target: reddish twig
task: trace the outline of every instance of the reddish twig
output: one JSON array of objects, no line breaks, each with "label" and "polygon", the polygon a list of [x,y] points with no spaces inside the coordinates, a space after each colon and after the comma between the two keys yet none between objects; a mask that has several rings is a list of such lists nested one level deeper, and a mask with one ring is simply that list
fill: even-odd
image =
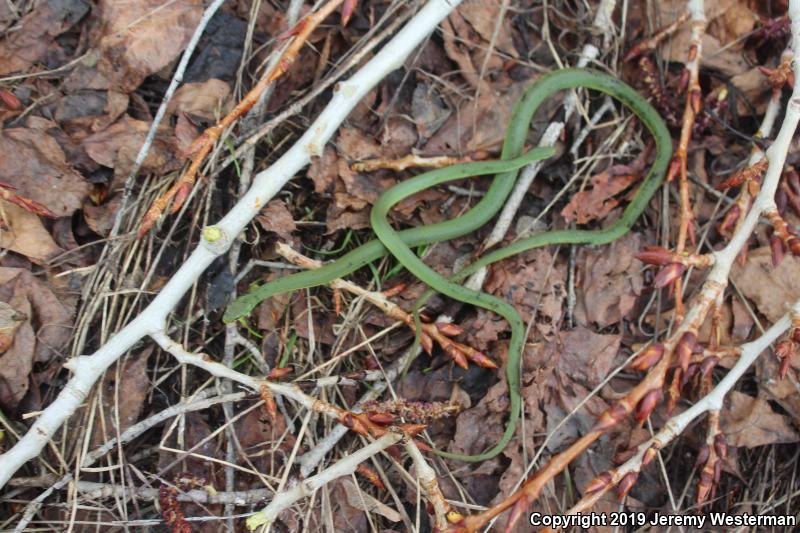
[{"label": "reddish twig", "polygon": [[281,58],[225,117],[194,140],[185,153],[193,157],[188,168],[171,188],[154,202],[144,216],[138,234],[139,238],[150,230],[172,201],[172,214],[178,211],[190,193],[202,163],[221,134],[255,105],[266,88],[288,71],[312,33],[324,20],[344,2],[343,22],[346,22],[355,6],[355,0],[329,0],[320,10],[307,16],[281,37],[292,39]]}]

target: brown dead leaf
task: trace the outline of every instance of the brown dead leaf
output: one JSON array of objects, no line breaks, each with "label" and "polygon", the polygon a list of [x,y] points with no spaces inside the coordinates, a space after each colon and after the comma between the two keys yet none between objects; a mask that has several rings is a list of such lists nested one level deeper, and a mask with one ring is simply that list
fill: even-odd
[{"label": "brown dead leaf", "polygon": [[412,148],[416,145],[418,138],[416,127],[405,118],[390,117],[387,121],[386,126],[383,130],[381,138],[381,145],[383,157],[394,158],[399,158],[409,154]]},{"label": "brown dead leaf", "polygon": [[[772,353],[766,352],[762,357],[759,364],[755,366],[759,391],[764,393],[766,398],[775,401],[786,411],[793,421],[796,427],[800,427],[800,392],[794,379],[788,378],[781,379],[779,375],[780,362]],[[800,358],[793,358],[790,364],[791,372],[800,372]]]},{"label": "brown dead leaf", "polygon": [[0,301],[0,354],[4,353],[13,343],[16,332],[20,326],[24,322],[27,317],[22,314],[5,302]]},{"label": "brown dead leaf", "polygon": [[332,190],[338,174],[338,166],[337,162],[338,158],[337,152],[330,146],[326,146],[321,157],[313,157],[307,175],[314,182],[314,189],[316,193],[324,193]]},{"label": "brown dead leaf", "polygon": [[193,144],[196,139],[201,135],[202,129],[189,119],[186,113],[181,112],[177,114],[174,133],[176,141],[176,147],[181,158],[187,158],[191,156],[191,151],[195,148]]},{"label": "brown dead leaf", "polygon": [[567,221],[576,221],[580,224],[585,224],[594,220],[601,220],[619,205],[619,199],[614,197],[637,181],[637,177],[630,172],[630,168],[626,165],[615,165],[591,178],[592,189],[576,192],[569,203],[562,209],[561,214]]},{"label": "brown dead leaf", "polygon": [[339,135],[336,144],[339,154],[351,161],[358,161],[377,157],[381,155],[381,149],[380,144],[357,128],[349,127],[344,127],[339,130]]},{"label": "brown dead leaf", "polygon": [[25,70],[37,62],[42,61],[49,52],[58,52],[59,48],[55,43],[54,38],[67,30],[89,12],[90,4],[84,0],[47,0],[38,3],[33,11],[24,16],[0,41],[0,75],[5,75],[11,73]]},{"label": "brown dead leaf", "polygon": [[[750,69],[750,64],[742,52],[744,39],[740,39],[753,30],[758,18],[744,1],[738,0],[720,0],[707,3],[705,7],[705,13],[708,24],[702,43],[703,52],[701,62],[703,67],[719,71],[729,77],[743,73]],[[665,61],[686,63],[690,39],[690,23],[686,22],[670,39],[666,39],[658,51]],[[685,6],[669,2],[657,2],[652,5],[658,12],[654,18],[665,26],[673,21],[685,10]]]},{"label": "brown dead leaf", "polygon": [[121,195],[117,194],[110,200],[105,201],[103,204],[97,206],[87,202],[83,210],[84,219],[91,230],[100,235],[105,237],[109,235],[113,225],[121,200]]},{"label": "brown dead leaf", "polygon": [[450,115],[450,111],[445,104],[443,100],[436,91],[435,87],[424,82],[418,82],[413,93],[411,105],[411,114],[413,118],[420,136],[424,138],[430,138],[441,127],[444,122]]},{"label": "brown dead leaf", "polygon": [[47,362],[55,355],[66,355],[63,351],[69,340],[71,335],[73,309],[68,308],[52,293],[50,289],[25,269],[0,267],[0,299],[26,319],[18,326],[11,345],[0,357],[0,405],[12,412],[28,390],[30,373],[34,362]]},{"label": "brown dead leaf", "polygon": [[58,216],[70,216],[82,203],[88,194],[90,187],[83,177],[67,164],[65,154],[55,139],[43,131],[24,128],[13,128],[0,131],[0,151],[3,155],[0,159],[0,179],[17,187],[16,193],[42,204]]},{"label": "brown dead leaf", "polygon": [[[422,151],[425,155],[435,155],[459,153],[474,150],[492,150],[501,144],[505,136],[505,130],[510,118],[512,109],[519,97],[529,84],[530,80],[523,82],[513,83],[501,93],[494,92],[486,93],[482,91],[477,101],[465,99],[461,105],[427,142]],[[557,98],[549,98],[543,105],[537,117],[548,113],[559,105]],[[548,117],[532,121],[532,128],[535,133],[543,128]]]},{"label": "brown dead leaf", "polygon": [[[457,418],[456,425],[456,431],[448,448],[449,452],[461,454],[478,454],[493,446],[498,441],[504,430],[509,406],[509,400],[506,381],[504,377],[500,382],[491,387],[487,393],[474,408],[463,411]],[[489,473],[499,467],[497,460],[491,460],[483,463],[489,471],[481,469],[483,473]],[[475,430],[480,427],[480,431]]]},{"label": "brown dead leaf", "polygon": [[[275,295],[261,302],[257,309],[257,322],[259,330],[272,332],[279,328],[282,324],[281,319],[285,312],[291,299],[292,292],[288,292]],[[281,273],[272,272],[267,276],[264,282],[272,281],[279,278]]]},{"label": "brown dead leaf", "polygon": [[129,103],[129,95],[113,90],[104,90],[82,89],[66,95],[60,99],[57,105],[54,118],[63,127],[70,132],[69,137],[77,142],[89,134],[104,129],[120,117],[127,110]]},{"label": "brown dead leaf", "polygon": [[161,0],[144,0],[132,3],[121,3],[114,0],[100,0],[99,6],[102,22],[99,46],[102,55],[98,64],[98,71],[125,93],[137,88],[145,78],[167,66],[182,53],[203,13],[203,2],[199,0],[176,0],[165,3]]},{"label": "brown dead leaf", "polygon": [[790,425],[789,420],[785,416],[775,413],[767,401],[761,398],[754,397],[733,390],[729,395],[721,415],[721,428],[731,446],[750,448],[772,444],[797,442],[800,438],[795,428]]},{"label": "brown dead leaf", "polygon": [[637,298],[643,289],[644,282],[641,263],[632,255],[640,249],[645,241],[641,234],[630,232],[623,237],[604,247],[597,249],[585,247],[580,249],[576,262],[578,266],[575,316],[577,323],[586,326],[595,325],[601,328],[617,323],[633,309]]},{"label": "brown dead leaf", "polygon": [[593,388],[602,382],[607,376],[612,366],[619,349],[621,339],[620,335],[602,335],[583,327],[579,327],[571,331],[561,333],[562,353],[558,360],[557,371],[565,375],[589,388]]},{"label": "brown dead leaf", "polygon": [[615,208],[619,205],[620,199],[616,196],[627,189],[643,175],[651,149],[648,148],[642,151],[636,159],[629,164],[621,164],[613,165],[590,178],[591,190],[582,190],[574,194],[571,200],[561,211],[561,215],[569,222],[575,221],[581,225],[596,220],[602,220]]},{"label": "brown dead leaf", "polygon": [[[334,525],[333,531],[344,531],[352,533],[366,533],[369,529],[369,523],[365,512],[351,504],[345,489],[340,482],[333,482],[331,486],[330,498]],[[296,527],[288,529],[297,531],[300,529],[299,524],[295,524]]]},{"label": "brown dead leaf", "polygon": [[4,200],[0,200],[0,215],[6,227],[0,227],[0,248],[8,249],[25,256],[34,262],[40,264],[63,251],[56,243],[43,225],[41,220],[38,216]]},{"label": "brown dead leaf", "polygon": [[566,271],[564,265],[557,262],[552,253],[545,248],[537,248],[504,260],[492,266],[485,284],[485,290],[509,301],[520,313],[526,322],[532,322],[538,331],[546,338],[552,338],[558,330],[563,312],[563,304],[566,297]]},{"label": "brown dead leaf", "polygon": [[[516,58],[517,53],[512,41],[513,31],[508,17],[499,20],[501,6],[499,2],[466,2],[460,6],[442,22],[444,46],[447,55],[459,65],[462,76],[475,88],[484,93],[492,92],[486,74],[502,71],[505,61],[501,54]],[[493,41],[494,46],[487,63],[486,58],[489,45]],[[500,31],[495,34],[495,27],[500,22]],[[483,78],[480,76],[486,64]]]},{"label": "brown dead leaf", "polygon": [[800,258],[788,254],[777,268],[772,266],[770,247],[763,247],[749,252],[745,265],[741,266],[736,262],[731,273],[731,279],[737,286],[743,295],[753,302],[759,311],[763,314],[773,323],[790,310],[791,305],[800,297],[800,285],[797,281],[800,277]]},{"label": "brown dead leaf", "polygon": [[216,120],[225,110],[225,103],[230,93],[230,87],[228,83],[218,79],[212,78],[202,82],[188,83],[180,87],[175,93],[169,104],[167,112],[172,114],[181,112],[208,120]]},{"label": "brown dead leaf", "polygon": [[[151,123],[134,119],[127,114],[104,130],[87,137],[81,145],[92,160],[101,165],[115,169],[115,182],[110,188],[118,186],[116,182],[127,177],[149,129]],[[163,132],[158,133],[142,166],[142,172],[157,172],[161,174],[174,170],[179,167],[179,162],[175,157],[172,139]]]},{"label": "brown dead leaf", "polygon": [[263,229],[275,233],[285,240],[289,240],[292,234],[297,228],[292,215],[287,208],[284,202],[280,200],[272,200],[266,205],[256,217]]},{"label": "brown dead leaf", "polygon": [[346,496],[347,503],[357,509],[363,511],[377,514],[384,517],[391,522],[399,522],[402,516],[396,511],[390,507],[376,499],[360,488],[350,478],[342,478],[339,482],[343,488]]},{"label": "brown dead leaf", "polygon": [[[769,98],[772,90],[771,86],[766,76],[756,67],[751,69],[730,78],[730,83],[742,92],[742,98],[736,98],[737,105],[736,112],[743,116],[748,115],[751,111],[745,102],[748,102],[755,107],[757,112],[761,113]],[[718,94],[725,86],[721,85],[717,91],[714,91]],[[729,147],[725,145],[725,150]]]},{"label": "brown dead leaf", "polygon": [[150,390],[150,382],[147,372],[148,359],[155,349],[151,346],[131,357],[127,357],[120,363],[122,367],[118,373],[113,369],[106,372],[101,383],[103,407],[102,413],[105,419],[104,423],[95,423],[92,438],[92,448],[100,445],[117,435],[117,432],[121,433],[137,422],[141,413],[145,398]]},{"label": "brown dead leaf", "polygon": [[169,105],[167,112],[178,116],[175,128],[175,135],[180,153],[188,156],[187,150],[191,147],[192,143],[203,131],[201,121],[216,122],[226,111],[226,101],[230,93],[230,87],[228,83],[218,79],[212,78],[203,82],[187,83],[177,90]]}]

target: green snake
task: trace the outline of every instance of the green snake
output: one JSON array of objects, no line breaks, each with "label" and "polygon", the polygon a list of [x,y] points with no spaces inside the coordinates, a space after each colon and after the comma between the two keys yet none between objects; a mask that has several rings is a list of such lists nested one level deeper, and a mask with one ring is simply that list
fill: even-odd
[{"label": "green snake", "polygon": [[[671,156],[671,138],[666,125],[653,107],[631,87],[613,77],[589,69],[562,69],[543,76],[527,88],[514,107],[504,140],[500,160],[464,163],[427,172],[393,186],[381,195],[371,210],[371,224],[378,238],[354,249],[337,260],[317,269],[294,274],[262,285],[232,302],[225,311],[223,321],[230,322],[250,314],[261,301],[277,294],[325,284],[348,274],[388,253],[392,254],[402,265],[431,288],[415,303],[415,311],[434,292],[440,292],[454,299],[495,312],[507,320],[511,329],[506,370],[510,404],[509,418],[502,436],[494,446],[480,454],[466,455],[434,450],[445,458],[471,462],[483,461],[497,456],[512,439],[521,407],[520,384],[520,360],[525,340],[525,326],[519,313],[505,300],[466,288],[456,283],[489,264],[537,247],[556,244],[608,244],[628,232],[661,184]],[[550,231],[519,240],[484,255],[448,279],[435,272],[415,255],[411,247],[452,239],[469,233],[484,225],[501,209],[513,188],[519,169],[529,163],[549,157],[555,152],[549,146],[523,151],[531,120],[542,102],[557,91],[581,87],[597,90],[614,98],[630,109],[653,135],[656,146],[655,160],[631,201],[617,220],[603,229],[591,230],[570,229]],[[401,200],[424,189],[455,180],[495,173],[493,181],[483,197],[473,208],[456,218],[431,225],[395,232],[387,220],[388,211]]]}]

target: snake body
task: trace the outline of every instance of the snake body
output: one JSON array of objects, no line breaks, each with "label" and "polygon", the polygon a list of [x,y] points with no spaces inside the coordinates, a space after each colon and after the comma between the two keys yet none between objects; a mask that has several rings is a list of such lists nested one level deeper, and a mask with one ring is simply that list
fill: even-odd
[{"label": "snake body", "polygon": [[[223,318],[227,322],[246,316],[263,300],[274,295],[298,289],[326,284],[335,279],[346,275],[390,252],[402,265],[431,288],[415,303],[415,310],[433,292],[440,292],[452,298],[495,312],[507,320],[511,329],[506,370],[510,404],[509,418],[503,435],[493,447],[477,455],[458,454],[435,450],[438,454],[448,458],[471,462],[483,461],[497,456],[513,438],[521,407],[519,362],[524,346],[525,326],[519,314],[507,301],[488,294],[471,290],[456,283],[484,266],[533,248],[554,244],[604,244],[614,241],[628,232],[662,182],[671,154],[671,138],[666,125],[653,107],[632,88],[613,77],[589,69],[564,69],[545,75],[527,88],[514,107],[503,144],[500,161],[467,163],[430,171],[395,185],[380,196],[371,211],[371,224],[378,239],[368,242],[321,268],[288,276],[263,285],[234,301],[227,309]],[[538,148],[522,153],[532,117],[543,101],[556,92],[581,87],[593,89],[615,98],[636,115],[654,137],[656,148],[655,160],[631,201],[617,220],[603,229],[591,230],[568,229],[545,232],[512,243],[482,256],[448,279],[435,272],[415,255],[411,247],[455,238],[470,233],[486,223],[501,209],[512,189],[519,169],[526,164],[552,155],[552,148]],[[481,201],[459,217],[432,225],[399,231],[393,230],[387,219],[388,211],[401,200],[424,189],[454,180],[489,174],[496,175]]]}]

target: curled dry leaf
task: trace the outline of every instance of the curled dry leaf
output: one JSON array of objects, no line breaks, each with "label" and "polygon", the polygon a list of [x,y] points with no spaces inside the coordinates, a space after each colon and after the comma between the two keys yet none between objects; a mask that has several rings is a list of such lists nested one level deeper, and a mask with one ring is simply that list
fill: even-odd
[{"label": "curled dry leaf", "polygon": [[353,507],[359,510],[378,514],[393,522],[399,522],[402,516],[396,511],[390,507],[376,499],[356,485],[351,479],[346,478],[341,480],[341,485],[344,490],[348,504]]},{"label": "curled dry leaf", "polygon": [[0,301],[0,354],[4,353],[13,343],[16,332],[20,325],[23,324],[27,317],[12,307],[6,302]]},{"label": "curled dry leaf", "polygon": [[[456,424],[456,431],[448,448],[451,453],[466,454],[478,454],[497,443],[504,431],[509,401],[505,379],[491,387],[487,393],[476,406],[463,412],[458,416]],[[487,465],[494,464],[496,469],[496,461],[485,461]],[[477,427],[482,429],[476,432]]]},{"label": "curled dry leaf", "polygon": [[577,323],[585,326],[594,325],[603,328],[618,322],[632,311],[644,286],[644,282],[641,262],[634,257],[635,252],[642,247],[644,239],[641,234],[630,232],[623,237],[606,246],[597,249],[583,247],[579,250],[576,262],[578,266],[578,277],[575,313]]},{"label": "curled dry leaf", "polygon": [[321,157],[312,157],[311,164],[306,175],[314,182],[314,189],[316,193],[323,193],[332,190],[338,174],[338,168],[337,164],[338,156],[335,150],[330,146],[326,146]]},{"label": "curled dry leaf", "polygon": [[119,118],[127,109],[130,101],[128,95],[114,90],[79,89],[62,97],[57,104],[54,118],[65,130],[69,131],[69,137],[77,142],[90,133],[102,130]]},{"label": "curled dry leaf", "polygon": [[585,224],[592,221],[604,219],[613,209],[619,205],[620,200],[617,196],[630,187],[640,179],[645,169],[650,150],[643,151],[631,164],[619,164],[611,166],[590,178],[591,189],[579,191],[573,195],[570,201],[561,211],[561,215],[569,222],[575,221],[580,224]]},{"label": "curled dry leaf", "polygon": [[0,247],[23,255],[35,263],[43,264],[50,258],[63,252],[50,234],[45,228],[38,216],[4,200],[0,200],[0,218],[3,223],[0,227]]},{"label": "curled dry leaf", "polygon": [[150,381],[147,371],[148,360],[155,348],[151,345],[140,352],[128,357],[123,361],[118,363],[121,367],[118,373],[113,370],[106,372],[101,383],[103,408],[101,412],[105,419],[104,423],[95,423],[92,438],[92,448],[101,445],[117,435],[117,430],[120,434],[137,422],[141,413],[144,401],[149,391]]},{"label": "curled dry leaf", "polygon": [[83,177],[68,165],[65,154],[55,139],[43,131],[24,128],[13,128],[0,131],[0,173],[0,179],[16,187],[15,192],[45,206],[57,216],[69,216],[80,207],[89,192],[90,187]]},{"label": "curled dry leaf", "polygon": [[561,335],[562,355],[558,360],[557,367],[558,372],[590,388],[594,387],[603,381],[607,376],[619,349],[621,337],[617,334],[609,335],[598,334],[586,328],[579,327]]},{"label": "curled dry leaf", "polygon": [[202,82],[188,83],[180,87],[175,93],[169,104],[167,112],[172,114],[181,112],[208,120],[214,120],[225,111],[225,103],[230,93],[230,86],[227,82],[213,78]]},{"label": "curled dry leaf", "polygon": [[[150,127],[150,123],[134,119],[126,115],[105,129],[88,137],[83,141],[82,146],[91,159],[100,165],[114,169],[115,181],[124,180],[128,175]],[[179,164],[174,155],[172,140],[161,131],[155,138],[146,158],[142,165],[142,172],[157,172],[161,174],[178,168]],[[116,182],[111,188],[116,188]]]},{"label": "curled dry leaf", "polygon": [[743,267],[736,262],[731,273],[731,279],[737,286],[745,297],[752,301],[760,312],[766,316],[771,322],[775,322],[789,310],[791,306],[800,296],[800,286],[797,282],[800,277],[800,258],[788,254],[777,267],[773,267],[770,247],[762,247],[748,253],[746,262]]},{"label": "curled dry leaf", "polygon": [[[750,65],[742,51],[744,39],[755,27],[757,17],[744,0],[719,0],[705,3],[705,14],[708,24],[702,43],[703,51],[701,61],[703,66],[721,72],[727,76],[734,76],[750,69]],[[685,22],[675,34],[663,42],[658,53],[665,61],[684,63],[687,57],[686,51],[689,47],[690,37],[690,22]],[[665,26],[673,21],[685,11],[685,5],[679,5],[668,2],[657,2],[652,4],[658,12],[653,20],[658,20]]]},{"label": "curled dry leaf", "polygon": [[[460,104],[458,111],[453,113],[427,142],[424,146],[423,153],[427,155],[435,155],[450,154],[473,150],[489,150],[499,147],[503,140],[513,107],[521,94],[529,86],[530,80],[511,84],[506,90],[499,93],[482,91],[477,101],[466,99]],[[558,106],[558,98],[549,98],[542,106],[542,113],[548,113]],[[532,122],[533,136],[545,125],[546,116],[542,122]]]},{"label": "curled dry leaf", "polygon": [[297,229],[296,225],[292,216],[283,201],[279,200],[272,200],[263,208],[256,218],[264,230],[276,233],[283,239],[287,240],[291,238],[291,233]]},{"label": "curled dry leaf", "polygon": [[745,447],[749,448],[779,443],[792,443],[800,440],[800,435],[791,425],[788,418],[775,412],[765,399],[758,397],[753,397],[736,391],[732,391],[721,414],[721,430],[725,435],[729,445],[736,447]]},{"label": "curled dry leaf", "polygon": [[59,51],[54,38],[69,29],[89,12],[90,4],[84,0],[47,0],[39,3],[34,10],[23,17],[14,28],[7,32],[0,42],[0,75],[26,70],[34,64],[45,59],[48,52]]},{"label": "curled dry leaf", "polygon": [[111,0],[100,0],[99,5],[102,37],[99,42],[101,53],[98,71],[125,93],[137,88],[145,78],[167,66],[183,51],[203,13],[203,2],[199,0],[177,0],[165,3],[160,0],[146,0],[130,3],[122,3]]},{"label": "curled dry leaf", "polygon": [[[517,53],[512,41],[513,31],[510,18],[499,19],[501,7],[499,2],[466,2],[458,7],[443,23],[443,34],[445,51],[450,58],[459,65],[461,74],[474,88],[478,88],[483,92],[492,92],[485,76],[481,79],[481,72],[486,61],[486,55],[489,50],[489,43],[493,41],[494,47],[486,65],[487,72],[502,71],[504,64],[503,56],[517,58]],[[494,36],[497,23],[501,24],[500,31]]]},{"label": "curled dry leaf", "polygon": [[485,290],[507,300],[516,307],[526,322],[533,322],[541,334],[547,338],[551,338],[557,332],[563,311],[563,303],[566,297],[566,271],[564,265],[558,263],[552,253],[547,248],[537,248],[505,260],[492,266],[489,277],[484,286]]},{"label": "curled dry leaf", "polygon": [[4,409],[13,410],[28,390],[30,373],[34,362],[46,362],[56,355],[67,356],[63,351],[71,336],[73,310],[65,306],[47,286],[36,278],[28,271],[23,269],[0,267],[0,299],[17,312],[18,316],[25,316],[24,322],[17,326],[11,346],[0,357],[0,404]]}]

